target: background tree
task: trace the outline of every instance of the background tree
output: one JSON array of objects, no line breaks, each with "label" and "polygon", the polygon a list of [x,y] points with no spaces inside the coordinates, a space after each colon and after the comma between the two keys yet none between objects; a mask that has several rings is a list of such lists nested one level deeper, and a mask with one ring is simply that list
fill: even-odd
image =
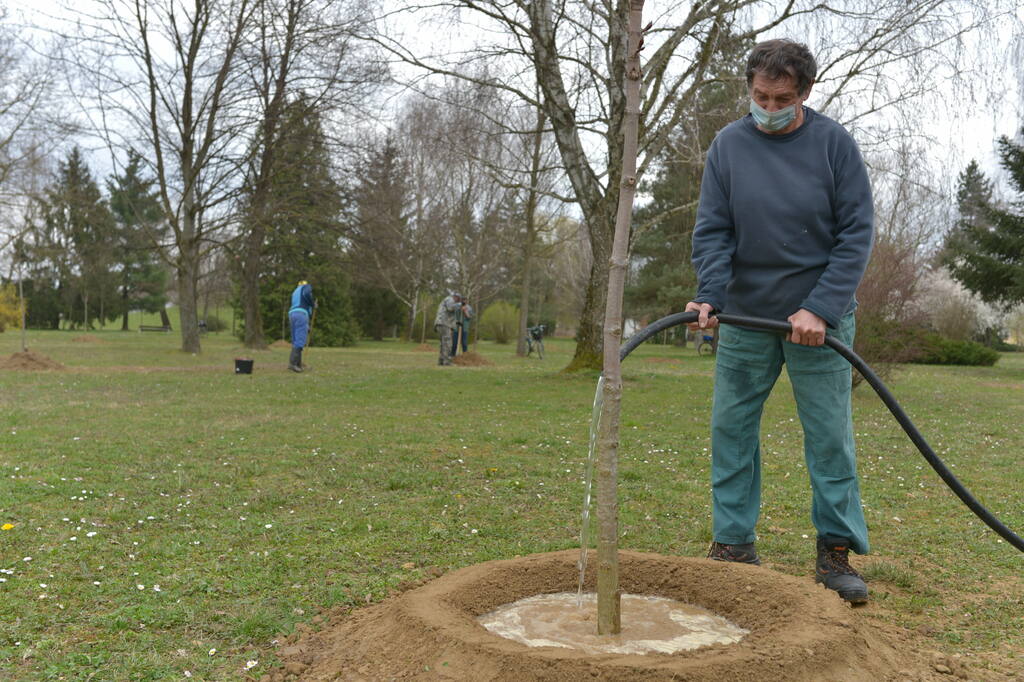
[{"label": "background tree", "polygon": [[[440,290],[444,285],[444,257],[447,235],[438,195],[442,180],[437,175],[436,157],[440,152],[441,142],[427,133],[434,129],[431,119],[437,114],[433,103],[418,98],[408,104],[396,126],[384,139],[370,144],[366,157],[359,163],[351,213],[347,225],[348,261],[355,280],[362,285],[388,291],[400,301],[407,311],[410,339],[422,305],[421,296]],[[428,309],[424,314],[433,315]]]},{"label": "background tree", "polygon": [[167,271],[153,245],[163,240],[167,228],[152,178],[143,177],[144,162],[139,154],[132,151],[123,170],[110,176],[107,181],[110,207],[116,222],[114,248],[114,257],[120,272],[122,331],[129,330],[129,310],[137,310],[152,313],[163,311],[166,303]]},{"label": "background tree", "polygon": [[[948,202],[944,192],[935,188],[942,186],[940,174],[929,169],[925,150],[921,145],[903,141],[890,150],[877,150],[866,157],[872,182],[875,214],[875,234],[871,256],[857,291],[857,330],[853,349],[884,378],[899,364],[912,360],[919,353],[917,331],[928,323],[929,315],[924,306],[930,264],[948,219]],[[858,385],[863,377],[855,373],[854,384]]]},{"label": "background tree", "polygon": [[983,301],[1007,308],[1024,301],[1024,215],[1020,214],[1019,200],[1024,198],[1024,147],[1004,135],[998,141],[1000,164],[1008,175],[1013,189],[1018,194],[1018,202],[1008,207],[996,206],[992,200],[992,187],[973,160],[959,176],[957,194],[960,218],[947,238],[942,260],[954,278]]},{"label": "background tree", "polygon": [[[298,281],[307,280],[312,284],[318,304],[311,343],[322,346],[350,345],[355,342],[358,332],[352,308],[341,243],[344,209],[341,189],[332,175],[329,149],[318,111],[303,98],[286,106],[278,149],[278,170],[271,178],[267,201],[269,223],[275,226],[266,236],[266,253],[259,284],[261,315],[268,340],[288,338],[287,311],[290,306],[290,296]],[[244,336],[244,322],[240,330]]]},{"label": "background tree", "polygon": [[[244,345],[254,348],[265,347],[259,290],[267,232],[274,229],[269,218],[280,210],[270,205],[274,174],[279,171],[278,147],[287,132],[282,127],[288,101],[302,98],[305,107],[316,107],[321,114],[355,109],[382,79],[385,73],[374,59],[353,40],[353,26],[363,22],[363,9],[358,3],[340,3],[335,0],[263,0],[257,4],[251,34],[242,46],[242,63],[253,102],[259,113],[252,144],[253,154],[248,164],[240,228],[232,249],[237,257],[239,294],[245,329]],[[279,186],[275,194],[277,202],[282,199]]]},{"label": "background tree", "polygon": [[354,313],[363,335],[379,341],[387,335],[389,330],[393,329],[396,335],[403,331],[407,322],[404,305],[389,289],[355,283],[352,287],[351,291]]},{"label": "background tree", "polygon": [[22,314],[21,305],[16,286],[11,282],[0,282],[0,332],[4,332],[9,327],[16,328],[20,327]]},{"label": "background tree", "polygon": [[[59,163],[55,179],[38,201],[39,208],[30,243],[23,256],[32,264],[32,277],[36,285],[30,288],[33,296],[47,296],[43,289],[45,281],[57,292],[61,307],[61,317],[71,326],[90,326],[90,320],[119,314],[120,309],[108,305],[116,301],[118,275],[115,271],[115,233],[113,217],[77,146]],[[48,306],[37,303],[34,307],[45,310]]]},{"label": "background tree", "polygon": [[[433,156],[434,177],[444,178],[435,208],[436,219],[447,227],[443,234],[445,247],[444,280],[457,290],[477,309],[481,310],[514,280],[519,273],[516,255],[526,222],[535,219],[528,216],[527,211],[536,211],[537,205],[524,205],[521,190],[507,183],[498,168],[512,168],[521,165],[511,149],[516,139],[498,123],[511,113],[507,102],[495,97],[488,88],[453,80],[434,91],[438,114],[432,121],[434,129],[426,133],[442,142]],[[531,195],[527,190],[525,198],[528,202]]]},{"label": "background tree", "polygon": [[239,143],[252,118],[251,92],[243,85],[238,63],[242,43],[250,33],[258,0],[198,0],[189,4],[135,2],[131,0],[100,0],[86,7],[77,7],[75,41],[67,48],[81,78],[80,95],[94,126],[113,150],[136,149],[151,163],[159,198],[170,236],[169,243],[156,245],[174,270],[181,323],[182,351],[196,353],[201,350],[198,322],[198,286],[202,262],[230,221],[227,209],[239,186],[239,158],[247,152]]}]

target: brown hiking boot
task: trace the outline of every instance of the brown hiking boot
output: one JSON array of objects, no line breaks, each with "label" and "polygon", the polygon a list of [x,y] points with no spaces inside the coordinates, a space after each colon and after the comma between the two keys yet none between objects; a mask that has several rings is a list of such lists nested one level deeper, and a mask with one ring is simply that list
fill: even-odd
[{"label": "brown hiking boot", "polygon": [[849,543],[848,539],[825,536],[818,536],[817,544],[816,582],[824,584],[826,588],[836,591],[843,599],[852,604],[862,604],[868,601],[868,589],[864,580],[849,563]]},{"label": "brown hiking boot", "polygon": [[707,557],[711,560],[751,564],[759,566],[761,562],[757,555],[754,543],[738,544],[733,545],[716,542],[712,542]]}]

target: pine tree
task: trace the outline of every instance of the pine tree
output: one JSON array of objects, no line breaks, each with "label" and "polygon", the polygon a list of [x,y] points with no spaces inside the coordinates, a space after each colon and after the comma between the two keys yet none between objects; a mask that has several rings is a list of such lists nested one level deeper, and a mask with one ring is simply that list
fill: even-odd
[{"label": "pine tree", "polygon": [[[958,199],[960,218],[947,237],[941,260],[954,278],[983,301],[1008,308],[1024,300],[1024,217],[1019,200],[1008,207],[997,206],[992,199],[992,184],[972,161],[958,179]],[[998,140],[1000,164],[1009,175],[1013,185],[1020,198],[1024,200],[1024,147],[1004,136]]]},{"label": "pine tree", "polygon": [[372,148],[359,165],[351,215],[347,224],[348,258],[352,265],[353,277],[360,285],[375,290],[385,290],[398,299],[406,310],[406,328],[412,337],[422,294],[438,286],[444,246],[442,231],[447,229],[446,216],[440,215],[435,202],[427,201],[423,191],[415,192],[413,186],[415,181],[411,161],[405,157],[394,139],[390,136]]},{"label": "pine tree", "polygon": [[32,279],[37,282],[32,294],[47,296],[43,281],[59,291],[63,318],[74,326],[91,324],[97,317],[108,318],[108,313],[117,307],[107,307],[116,302],[117,276],[114,254],[114,219],[78,148],[73,148],[66,160],[59,163],[56,181],[47,188],[39,202],[39,220],[35,227],[30,252],[26,254],[33,266]]},{"label": "pine tree", "polygon": [[143,178],[141,173],[143,162],[140,155],[131,151],[123,173],[111,175],[107,181],[110,207],[116,221],[114,249],[115,259],[120,267],[122,331],[128,331],[128,312],[133,309],[153,313],[161,311],[166,303],[167,273],[153,247],[166,231],[158,198],[154,189],[155,180]]},{"label": "pine tree", "polygon": [[267,226],[263,263],[259,281],[260,310],[266,338],[270,340],[288,338],[287,318],[290,296],[298,281],[307,279],[313,287],[318,304],[310,343],[319,346],[351,345],[356,341],[358,329],[352,308],[349,279],[345,272],[341,239],[341,220],[344,208],[343,193],[332,175],[327,141],[319,114],[309,101],[299,98],[286,107],[278,149],[277,170],[273,177],[266,206]]}]

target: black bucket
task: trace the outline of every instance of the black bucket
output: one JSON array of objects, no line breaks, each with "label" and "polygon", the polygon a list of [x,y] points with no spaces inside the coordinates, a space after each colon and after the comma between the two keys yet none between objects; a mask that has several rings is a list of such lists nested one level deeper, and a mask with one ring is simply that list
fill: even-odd
[{"label": "black bucket", "polygon": [[254,361],[250,359],[235,358],[235,374],[252,374]]}]

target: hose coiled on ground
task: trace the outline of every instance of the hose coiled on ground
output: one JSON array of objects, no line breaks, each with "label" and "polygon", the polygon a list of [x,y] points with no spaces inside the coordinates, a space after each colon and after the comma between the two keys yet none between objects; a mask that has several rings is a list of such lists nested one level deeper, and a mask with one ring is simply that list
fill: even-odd
[{"label": "hose coiled on ground", "polygon": [[[1024,540],[1012,531],[982,505],[972,495],[935,453],[892,394],[871,368],[850,348],[827,334],[824,343],[834,349],[856,369],[872,387],[928,463],[944,482],[971,511],[1001,537],[1020,551],[1024,553]],[[695,322],[698,317],[698,312],[689,311],[669,315],[658,320],[632,335],[620,348],[620,360],[624,359],[637,347],[653,335],[675,326]],[[719,313],[715,315],[720,323],[735,325],[787,334],[791,331],[790,323],[767,319]]]}]

